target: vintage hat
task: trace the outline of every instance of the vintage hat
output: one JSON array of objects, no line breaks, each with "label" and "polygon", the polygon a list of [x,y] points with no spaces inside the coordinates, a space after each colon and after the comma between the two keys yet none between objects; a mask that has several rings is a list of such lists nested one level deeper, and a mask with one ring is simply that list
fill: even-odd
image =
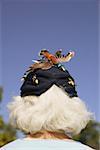
[{"label": "vintage hat", "polygon": [[21,91],[21,95],[22,97],[27,96],[36,95],[34,96],[39,96],[43,93],[47,91],[51,86],[55,84],[57,86],[66,92],[66,94],[70,97],[76,97],[78,96],[76,91],[75,88],[75,82],[74,80],[69,73],[61,63],[62,62],[67,62],[74,56],[74,52],[70,52],[65,56],[61,54],[61,50],[57,51],[55,55],[54,55],[50,53],[46,50],[41,50],[40,55],[41,55],[43,56],[41,60],[35,61],[35,63],[29,67],[28,72],[27,70],[24,77],[24,81],[20,89]]}]

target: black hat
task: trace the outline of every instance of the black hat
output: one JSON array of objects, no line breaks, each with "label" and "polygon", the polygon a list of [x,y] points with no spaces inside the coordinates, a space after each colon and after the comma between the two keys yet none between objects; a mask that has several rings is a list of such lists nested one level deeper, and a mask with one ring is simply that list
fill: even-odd
[{"label": "black hat", "polygon": [[[62,88],[66,93],[67,95],[68,93],[69,97],[77,97],[77,93],[75,89],[75,82],[74,80],[66,69],[64,69],[64,67],[58,63],[56,64],[54,64],[50,62],[51,66],[51,68],[49,64],[49,68],[45,69],[44,69],[40,67],[38,67],[34,69],[30,68],[32,69],[30,70],[25,78],[23,85],[22,84],[20,91],[21,89],[21,95],[22,97],[27,96],[36,95],[34,96],[39,96],[43,93],[47,91],[51,86],[55,84],[57,86],[60,88]],[[45,63],[43,62],[41,61],[41,63]],[[48,63],[47,61],[46,63]]]}]

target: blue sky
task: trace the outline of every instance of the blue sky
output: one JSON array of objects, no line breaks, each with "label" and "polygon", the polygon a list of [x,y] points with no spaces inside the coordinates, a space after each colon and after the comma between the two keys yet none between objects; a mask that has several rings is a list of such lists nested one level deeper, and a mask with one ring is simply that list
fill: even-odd
[{"label": "blue sky", "polygon": [[53,53],[59,48],[63,49],[63,53],[66,54],[70,50],[74,50],[76,53],[75,57],[69,62],[65,64],[66,67],[75,80],[77,85],[76,89],[77,89],[79,97],[84,100],[88,107],[96,116],[96,120],[100,120],[98,110],[99,112],[99,84],[98,86],[99,78],[99,65],[98,32],[98,24],[99,26],[98,17],[98,0],[37,0],[1,0],[0,6],[1,10],[0,31],[1,29],[0,36],[0,82],[3,87],[4,91],[3,101],[0,110],[4,117],[7,122],[8,120],[8,112],[6,106],[11,100],[12,96],[19,95],[20,91],[21,82],[20,80],[23,75],[25,71],[32,63],[32,59],[38,59],[38,52],[43,48],[47,48]]}]

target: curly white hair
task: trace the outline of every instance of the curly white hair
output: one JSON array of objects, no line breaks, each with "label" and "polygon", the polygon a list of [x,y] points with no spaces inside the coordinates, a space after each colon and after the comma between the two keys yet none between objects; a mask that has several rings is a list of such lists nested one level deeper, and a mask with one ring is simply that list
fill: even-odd
[{"label": "curly white hair", "polygon": [[42,130],[53,131],[60,132],[69,133],[73,135],[80,133],[81,130],[86,127],[87,124],[93,117],[92,113],[87,110],[86,106],[82,100],[78,97],[69,98],[69,96],[60,88],[55,85],[54,84],[51,88],[41,95],[39,96],[27,96],[23,97],[19,96],[14,97],[14,101],[10,102],[8,105],[8,107],[10,111],[10,121],[13,126],[17,128],[18,128],[26,133],[30,133],[32,134]]}]

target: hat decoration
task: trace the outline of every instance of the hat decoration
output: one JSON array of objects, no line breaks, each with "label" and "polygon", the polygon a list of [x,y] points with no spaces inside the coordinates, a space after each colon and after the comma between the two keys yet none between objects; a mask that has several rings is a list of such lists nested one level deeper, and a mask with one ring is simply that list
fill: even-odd
[{"label": "hat decoration", "polygon": [[74,58],[75,52],[73,51],[71,51],[66,54],[68,55],[62,55],[62,49],[56,51],[56,53],[54,55],[49,52],[48,50],[44,49],[40,51],[39,55],[42,56],[42,59],[38,60],[33,60],[35,63],[30,66],[28,70],[27,70],[25,74],[35,70],[36,69],[40,69],[38,68],[44,69],[48,69],[52,67],[53,65],[57,65],[59,66],[57,67],[62,66],[62,69],[65,70],[65,69],[61,63],[66,62],[68,62],[73,56]]},{"label": "hat decoration", "polygon": [[61,49],[56,51],[56,52],[54,55],[49,52],[48,50],[44,49],[42,49],[39,54],[42,58],[38,60],[33,60],[34,62],[28,69],[25,73],[23,78],[24,80],[24,82],[22,86],[21,87],[21,96],[23,96],[34,95],[39,96],[46,91],[54,84],[65,90],[70,97],[77,96],[77,92],[75,90],[75,82],[74,80],[69,73],[62,64],[63,62],[67,62],[76,54],[72,51],[71,51],[65,55],[62,54],[62,50]]}]

